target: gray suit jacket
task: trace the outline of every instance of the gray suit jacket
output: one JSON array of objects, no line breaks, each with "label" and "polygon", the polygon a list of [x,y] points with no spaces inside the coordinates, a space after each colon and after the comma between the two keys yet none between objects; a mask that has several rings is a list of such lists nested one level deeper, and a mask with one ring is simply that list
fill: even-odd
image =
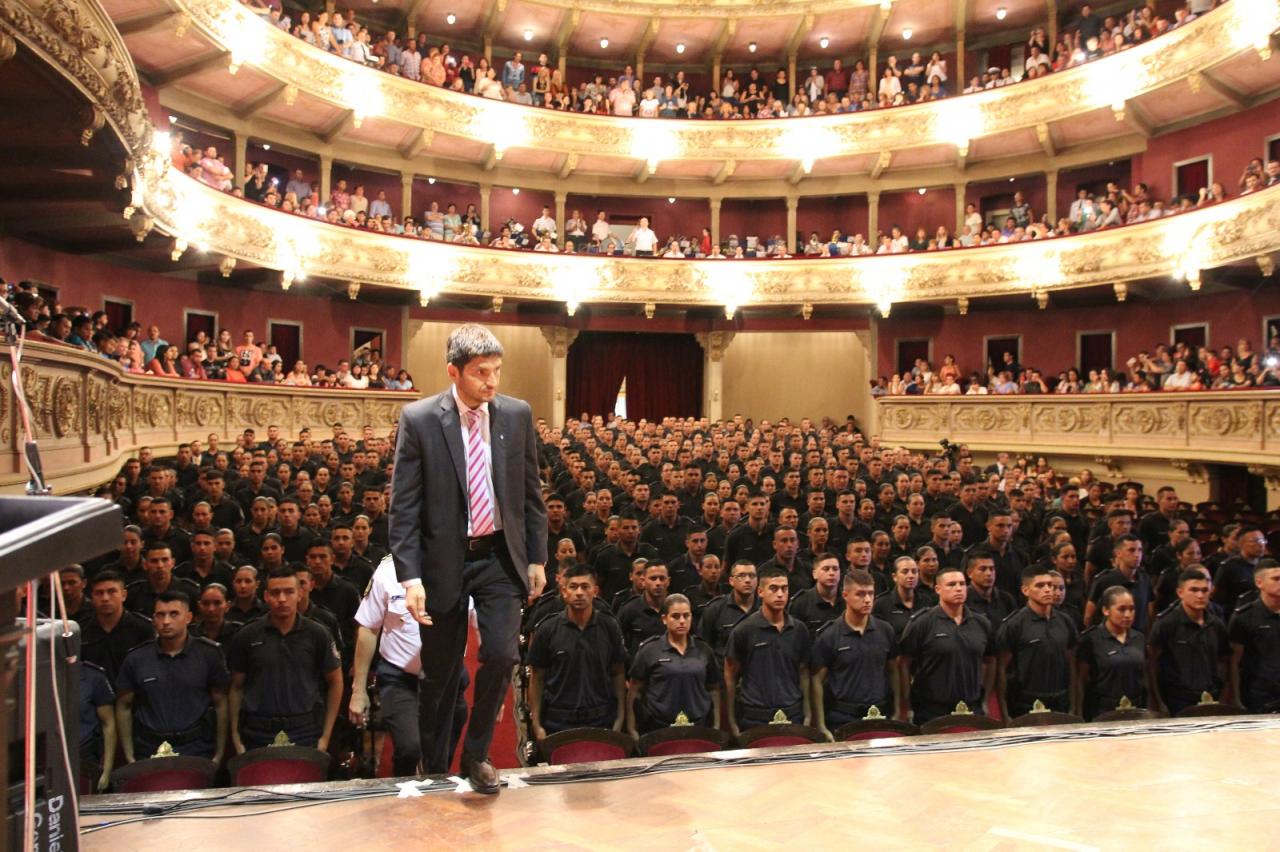
[{"label": "gray suit jacket", "polygon": [[[395,457],[388,535],[399,581],[421,578],[426,590],[428,612],[448,613],[459,604],[467,530],[468,501],[464,447],[457,406],[451,389],[408,405],[402,410]],[[542,497],[532,414],[527,402],[500,394],[489,405],[495,498],[500,514],[507,551],[522,581],[527,585],[527,565],[546,563],[547,515]]]}]

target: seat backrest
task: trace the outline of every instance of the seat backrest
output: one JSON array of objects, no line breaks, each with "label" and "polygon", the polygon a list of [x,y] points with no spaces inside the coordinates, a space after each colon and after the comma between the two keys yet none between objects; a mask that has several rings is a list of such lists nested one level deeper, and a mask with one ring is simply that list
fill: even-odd
[{"label": "seat backrest", "polygon": [[720,751],[722,746],[718,743],[710,740],[694,738],[687,739],[671,739],[656,743],[645,750],[646,756],[665,756]]},{"label": "seat backrest", "polygon": [[971,714],[950,714],[946,716],[936,718],[925,723],[921,727],[921,733],[926,735],[967,733],[998,729],[1003,727],[1003,723],[986,716],[982,716]]},{"label": "seat backrest", "polygon": [[826,738],[817,728],[796,724],[766,724],[753,727],[739,733],[738,744],[745,748],[760,748],[781,747],[826,742]]},{"label": "seat backrest", "polygon": [[118,793],[138,793],[190,789],[205,789],[211,785],[217,766],[209,759],[197,757],[177,756],[145,759],[120,767],[113,772],[111,778],[112,791]]},{"label": "seat backrest", "polygon": [[580,740],[565,743],[554,748],[550,753],[548,762],[554,765],[573,763],[580,763],[622,759],[627,756],[626,751],[622,748],[615,744],[590,740]]},{"label": "seat backrest", "polygon": [[298,746],[269,746],[248,751],[231,759],[228,768],[233,786],[255,786],[319,782],[327,779],[330,761],[328,753],[311,748]]}]

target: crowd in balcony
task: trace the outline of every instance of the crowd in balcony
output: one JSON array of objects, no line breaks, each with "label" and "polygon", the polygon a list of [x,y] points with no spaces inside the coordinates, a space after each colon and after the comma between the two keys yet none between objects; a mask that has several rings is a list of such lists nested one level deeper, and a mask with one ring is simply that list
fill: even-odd
[{"label": "crowd in balcony", "polygon": [[1274,334],[1263,351],[1256,351],[1249,339],[1241,337],[1234,346],[1223,346],[1218,351],[1206,346],[1192,347],[1185,343],[1158,344],[1125,360],[1125,371],[1104,367],[1085,371],[1073,366],[1053,374],[1020,362],[1013,352],[1003,352],[999,363],[988,363],[984,372],[971,371],[967,376],[953,354],[948,354],[937,368],[926,359],[917,359],[910,370],[880,378],[873,384],[872,396],[899,395],[987,395],[1100,394],[1224,390],[1250,388],[1280,388],[1280,334]]},{"label": "crowd in balcony", "polygon": [[201,330],[190,340],[169,342],[159,326],[131,322],[121,328],[113,328],[107,311],[47,302],[32,281],[23,281],[12,287],[0,282],[24,320],[28,339],[69,346],[101,357],[120,366],[125,372],[136,375],[301,387],[396,390],[407,391],[415,389],[409,372],[384,362],[381,350],[370,347],[337,359],[335,368],[319,364],[312,371],[302,359],[290,366],[285,363],[274,344],[260,340],[252,329],[246,329],[236,344],[229,329],[221,329],[214,340]]},{"label": "crowd in balcony", "polygon": [[988,67],[965,83],[954,80],[941,53],[887,56],[877,80],[871,79],[865,62],[858,60],[850,70],[837,58],[826,70],[812,65],[801,80],[788,81],[787,70],[763,71],[756,66],[740,74],[728,68],[708,92],[692,87],[683,70],[642,81],[630,64],[616,74],[598,73],[576,85],[543,52],[533,64],[519,50],[502,62],[451,50],[451,45],[425,33],[403,38],[393,31],[375,35],[357,20],[356,12],[299,12],[297,20],[273,5],[255,3],[271,24],[318,48],[390,74],[476,96],[562,111],[627,117],[707,119],[773,118],[848,113],[937,100],[961,92],[967,94],[1032,79],[1123,51],[1187,23],[1224,0],[1193,0],[1175,10],[1172,17],[1161,15],[1149,4],[1122,14],[1101,16],[1086,3],[1063,31],[1057,43],[1050,46],[1045,28],[1035,28],[1026,40],[1022,68]]}]

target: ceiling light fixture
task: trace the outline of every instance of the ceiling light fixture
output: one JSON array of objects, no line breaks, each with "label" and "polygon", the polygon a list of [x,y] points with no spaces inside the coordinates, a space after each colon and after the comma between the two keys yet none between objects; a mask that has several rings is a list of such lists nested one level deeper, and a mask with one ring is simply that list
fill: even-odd
[{"label": "ceiling light fixture", "polygon": [[748,44],[748,48],[749,52],[754,53],[758,50],[758,44],[753,41]]},{"label": "ceiling light fixture", "polygon": [[599,42],[601,49],[607,49],[609,45],[609,39],[606,37],[602,37]]},{"label": "ceiling light fixture", "polygon": [[667,199],[669,204],[674,204],[677,198],[673,197],[668,197]]},{"label": "ceiling light fixture", "polygon": [[525,28],[523,32],[523,37],[525,41],[532,41],[534,33],[531,28]]},{"label": "ceiling light fixture", "polygon": [[448,12],[445,17],[446,23],[451,26],[455,24],[457,19],[455,14],[451,12]]},{"label": "ceiling light fixture", "polygon": [[826,36],[822,36],[819,41],[819,45],[821,49],[826,49],[830,43],[830,39]]},{"label": "ceiling light fixture", "polygon": [[686,48],[685,43],[681,42],[676,44],[675,49],[678,54],[683,54]]},{"label": "ceiling light fixture", "polygon": [[519,195],[520,193],[520,188],[516,187],[512,188],[512,194],[515,195]]},{"label": "ceiling light fixture", "polygon": [[913,32],[912,28],[907,27],[902,30],[902,36],[904,40],[909,40],[912,38]]},{"label": "ceiling light fixture", "polygon": [[996,12],[996,16],[997,20],[1003,21],[1007,15],[1007,9],[1003,6],[998,8]]},{"label": "ceiling light fixture", "polygon": [[261,147],[265,151],[270,151],[271,147],[272,146],[268,143],[263,143]]},{"label": "ceiling light fixture", "polygon": [[922,196],[926,194],[927,190],[925,187],[920,187],[918,190],[918,194]]},{"label": "ceiling light fixture", "polygon": [[429,185],[433,185],[436,183],[436,179],[433,177],[429,177],[428,180]]}]

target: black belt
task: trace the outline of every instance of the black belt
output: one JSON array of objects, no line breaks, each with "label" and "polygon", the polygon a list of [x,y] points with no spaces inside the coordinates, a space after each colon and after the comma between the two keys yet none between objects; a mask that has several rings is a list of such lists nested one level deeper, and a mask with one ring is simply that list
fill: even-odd
[{"label": "black belt", "polygon": [[798,702],[791,705],[783,707],[764,707],[740,703],[741,710],[745,713],[749,712],[753,715],[775,715],[779,709],[789,718],[803,713],[803,702]]},{"label": "black belt", "polygon": [[210,731],[203,717],[198,723],[184,730],[173,732],[163,732],[152,729],[141,722],[137,722],[139,730],[145,737],[159,741],[166,742],[175,747],[190,743],[208,739]]},{"label": "black belt", "polygon": [[869,710],[872,705],[879,707],[883,704],[886,709],[891,709],[891,701],[878,702],[854,703],[841,701],[837,701],[830,702],[830,710],[846,715],[853,716],[860,720]]},{"label": "black belt", "polygon": [[548,720],[573,724],[591,722],[599,719],[607,714],[613,713],[615,709],[612,704],[603,704],[592,707],[578,708],[567,711],[549,707],[544,707],[542,714]]},{"label": "black belt", "polygon": [[467,538],[463,561],[476,561],[487,558],[492,555],[499,543],[503,541],[502,532],[500,530],[485,536]]},{"label": "black belt", "polygon": [[279,729],[300,722],[315,722],[317,718],[317,710],[299,714],[285,715],[269,715],[246,712],[243,714],[245,721],[262,723],[268,727]]}]

